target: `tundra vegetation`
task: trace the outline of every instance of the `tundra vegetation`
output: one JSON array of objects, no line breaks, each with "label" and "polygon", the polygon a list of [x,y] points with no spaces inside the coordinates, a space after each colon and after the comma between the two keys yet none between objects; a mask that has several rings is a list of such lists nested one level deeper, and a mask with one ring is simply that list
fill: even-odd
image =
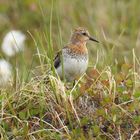
[{"label": "tundra vegetation", "polygon": [[[0,138],[3,140],[39,140],[54,139],[59,140],[63,139],[78,140],[94,139],[101,140],[113,140],[120,139],[140,140],[140,62],[139,58],[140,54],[140,1],[138,0],[88,0],[40,0],[0,0],[0,41],[1,45],[5,35],[11,30],[19,30],[26,35],[26,40],[24,50],[9,58],[0,50],[1,58],[11,64],[12,76],[6,86],[2,85],[0,91]],[[63,82],[58,78],[53,66],[53,60],[55,53],[65,45],[70,37],[70,33],[74,28],[79,26],[85,27],[101,42],[98,44],[88,43],[89,57],[90,62],[87,72],[76,82],[74,86],[70,83]],[[0,77],[4,78],[4,76],[0,73]]]}]

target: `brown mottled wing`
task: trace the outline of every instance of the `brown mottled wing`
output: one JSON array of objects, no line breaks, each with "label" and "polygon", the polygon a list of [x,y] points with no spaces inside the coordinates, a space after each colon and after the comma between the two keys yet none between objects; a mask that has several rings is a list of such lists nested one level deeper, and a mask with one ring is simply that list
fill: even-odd
[{"label": "brown mottled wing", "polygon": [[54,66],[56,69],[60,66],[61,62],[60,55],[61,55],[61,51],[59,51],[54,59]]},{"label": "brown mottled wing", "polygon": [[63,46],[63,49],[59,51],[58,52],[54,59],[54,67],[57,69],[61,64],[61,60],[62,50],[69,48],[68,47],[68,46],[67,44],[64,48]]}]

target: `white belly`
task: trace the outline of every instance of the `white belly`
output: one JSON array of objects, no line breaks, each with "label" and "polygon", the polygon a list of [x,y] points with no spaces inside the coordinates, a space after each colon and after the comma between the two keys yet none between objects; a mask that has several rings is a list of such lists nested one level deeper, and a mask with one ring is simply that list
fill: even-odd
[{"label": "white belly", "polygon": [[[65,77],[68,81],[72,81],[76,78],[81,76],[86,70],[88,66],[88,59],[82,58],[77,60],[76,58],[67,57],[67,59],[66,57],[63,61],[65,62],[63,62],[64,68],[64,73]],[[57,72],[61,79],[63,77],[62,66],[61,64],[57,69]]]}]

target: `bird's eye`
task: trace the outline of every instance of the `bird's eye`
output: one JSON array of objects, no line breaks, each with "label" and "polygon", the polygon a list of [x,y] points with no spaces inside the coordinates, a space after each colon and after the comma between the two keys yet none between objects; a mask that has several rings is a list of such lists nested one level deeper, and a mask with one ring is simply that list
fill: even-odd
[{"label": "bird's eye", "polygon": [[86,35],[87,35],[85,32],[81,34]]}]

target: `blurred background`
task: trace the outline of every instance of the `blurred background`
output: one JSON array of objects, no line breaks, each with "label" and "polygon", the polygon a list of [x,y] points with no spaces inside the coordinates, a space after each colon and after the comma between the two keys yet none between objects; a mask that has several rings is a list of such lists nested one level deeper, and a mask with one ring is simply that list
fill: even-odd
[{"label": "blurred background", "polygon": [[[23,0],[0,0],[0,43],[2,43],[3,38],[8,31],[15,29],[22,31],[26,36],[26,47],[25,52],[23,56],[27,65],[27,66],[31,64],[32,58],[36,51],[36,47],[35,42],[37,42],[39,46],[43,47],[42,53],[46,52],[47,54],[48,39],[45,39],[44,35],[51,36],[52,46],[55,52],[65,45],[68,41],[70,37],[72,30],[77,27],[80,26],[86,27],[89,30],[90,34],[99,40],[101,44],[97,44],[90,42],[88,43],[88,47],[90,55],[90,66],[92,67],[96,64],[101,68],[104,66],[108,65],[120,67],[124,63],[133,63],[133,56],[132,52],[133,48],[134,48],[139,60],[140,40],[140,1],[138,0],[102,0],[59,0]],[[0,51],[1,57],[5,57],[3,53]],[[38,63],[37,59],[34,63]]]}]

